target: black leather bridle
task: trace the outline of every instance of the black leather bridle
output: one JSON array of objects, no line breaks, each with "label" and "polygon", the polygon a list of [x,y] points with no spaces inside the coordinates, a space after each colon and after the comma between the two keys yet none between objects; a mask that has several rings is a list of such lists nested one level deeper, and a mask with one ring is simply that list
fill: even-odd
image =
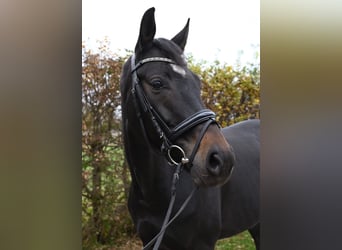
[{"label": "black leather bridle", "polygon": [[[146,141],[149,141],[146,131],[142,116],[142,114],[148,114],[153,126],[158,134],[161,141],[161,151],[165,156],[170,165],[176,166],[172,182],[170,203],[160,231],[143,249],[148,249],[156,242],[153,248],[154,250],[158,249],[166,229],[178,216],[184,209],[190,200],[197,188],[195,187],[174,216],[170,219],[171,212],[175,201],[176,193],[176,185],[181,171],[184,166],[191,168],[192,163],[200,145],[200,143],[209,126],[214,123],[218,125],[215,119],[215,113],[208,109],[203,109],[193,114],[172,128],[169,127],[162,117],[151,104],[146,95],[137,74],[137,70],[144,64],[154,62],[159,62],[171,64],[176,64],[176,62],[168,58],[160,57],[152,57],[144,59],[135,64],[135,54],[131,58],[131,66],[132,82],[131,91],[134,104],[142,131]],[[175,141],[185,133],[200,124],[203,124],[189,159],[186,155],[183,149],[179,146],[175,144]]]},{"label": "black leather bridle", "polygon": [[[210,124],[214,123],[217,124],[215,117],[216,116],[214,112],[208,109],[203,109],[193,114],[172,128],[169,127],[162,117],[151,104],[146,95],[137,74],[137,70],[144,64],[154,62],[162,62],[170,64],[176,64],[176,62],[168,58],[160,57],[153,57],[144,59],[135,64],[135,54],[131,58],[131,63],[132,83],[131,90],[135,107],[139,120],[140,125],[144,134],[145,139],[148,140],[143,120],[142,119],[142,113],[148,114],[153,125],[153,126],[158,134],[161,141],[161,151],[165,156],[170,164],[176,165],[181,163],[186,164],[190,167],[197,151],[201,140]],[[200,124],[204,124],[204,126],[191,155],[187,158],[183,149],[179,146],[174,144],[177,139],[185,133]]]}]

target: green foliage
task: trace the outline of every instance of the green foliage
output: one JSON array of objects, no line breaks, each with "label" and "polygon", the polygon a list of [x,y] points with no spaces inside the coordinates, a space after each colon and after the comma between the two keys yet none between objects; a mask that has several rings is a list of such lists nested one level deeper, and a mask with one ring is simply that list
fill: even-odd
[{"label": "green foliage", "polygon": [[236,69],[225,64],[221,65],[218,61],[213,65],[204,68],[203,64],[190,62],[190,68],[197,74],[198,74],[202,82],[202,98],[205,106],[212,110],[217,114],[217,118],[222,127],[230,125],[240,121],[248,119],[259,118],[259,107],[260,99],[259,92],[260,80],[259,65],[252,65],[246,66],[240,69]]},{"label": "green foliage", "polygon": [[121,133],[120,106],[120,98],[119,83],[122,66],[125,59],[110,53],[106,41],[100,45],[100,54],[95,54],[83,47],[82,78],[82,183],[82,227],[83,245],[84,249],[94,249],[94,245],[99,244],[111,244],[121,238],[133,233],[133,228],[126,205],[129,184],[130,182],[128,169],[125,165],[123,150]]},{"label": "green foliage", "polygon": [[[135,238],[135,232],[126,206],[130,181],[130,176],[124,157],[121,129],[120,100],[119,82],[123,64],[127,57],[121,57],[110,52],[107,41],[102,41],[99,47],[99,53],[94,53],[83,46],[82,61],[82,190],[82,236],[84,249],[140,249],[139,243],[125,243],[123,239],[130,239]],[[202,95],[204,104],[215,112],[221,125],[226,126],[245,119],[259,117],[259,93],[260,77],[258,65],[251,65],[241,68],[224,65],[217,62],[212,65],[195,62],[194,58],[189,58],[189,66],[200,78],[202,82]],[[217,249],[225,249],[226,241],[218,243]],[[251,248],[237,248],[231,247],[231,249],[253,249]],[[242,244],[243,240],[237,240]],[[242,237],[244,240],[248,235]]]},{"label": "green foliage", "polygon": [[215,250],[255,250],[255,247],[254,242],[248,231],[245,231],[231,238],[219,240],[216,244]]}]

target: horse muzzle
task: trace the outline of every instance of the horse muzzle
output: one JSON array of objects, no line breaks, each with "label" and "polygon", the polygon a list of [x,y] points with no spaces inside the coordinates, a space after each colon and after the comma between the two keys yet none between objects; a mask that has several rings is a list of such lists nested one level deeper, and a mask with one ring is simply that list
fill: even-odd
[{"label": "horse muzzle", "polygon": [[235,163],[235,155],[232,148],[228,143],[221,132],[220,129],[212,125],[204,137],[192,165],[191,172],[194,181],[197,186],[219,186],[224,184],[231,178],[233,171]]}]

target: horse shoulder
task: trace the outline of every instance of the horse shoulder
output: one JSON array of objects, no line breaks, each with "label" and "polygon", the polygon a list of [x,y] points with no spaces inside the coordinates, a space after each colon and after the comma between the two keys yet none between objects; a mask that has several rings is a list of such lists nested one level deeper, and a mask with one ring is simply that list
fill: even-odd
[{"label": "horse shoulder", "polygon": [[222,198],[222,230],[221,237],[225,237],[233,235],[253,226],[259,221],[259,162],[260,158],[259,141],[259,136],[260,120],[247,120],[222,129],[223,134],[229,143],[233,148],[236,159],[235,167],[230,181],[221,187]]}]

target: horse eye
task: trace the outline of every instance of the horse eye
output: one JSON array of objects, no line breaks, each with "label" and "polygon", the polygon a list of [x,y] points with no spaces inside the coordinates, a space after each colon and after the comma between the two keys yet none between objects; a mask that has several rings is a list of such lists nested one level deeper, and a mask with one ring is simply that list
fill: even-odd
[{"label": "horse eye", "polygon": [[163,82],[162,84],[161,80],[153,80],[151,83],[152,88],[156,90],[160,90],[163,86]]}]

